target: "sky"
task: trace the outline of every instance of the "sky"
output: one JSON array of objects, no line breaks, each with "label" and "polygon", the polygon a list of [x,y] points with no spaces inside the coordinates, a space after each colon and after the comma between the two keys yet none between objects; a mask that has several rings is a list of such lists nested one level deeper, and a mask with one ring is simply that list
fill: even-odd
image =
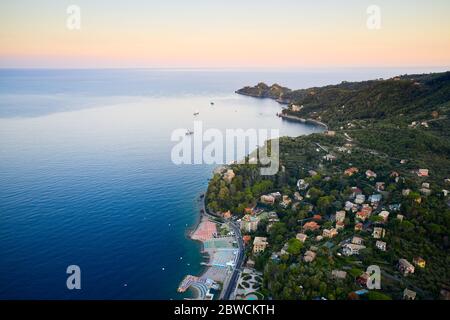
[{"label": "sky", "polygon": [[[11,0],[0,2],[0,68],[107,68],[111,67],[212,68],[262,68],[369,67],[400,67],[404,66],[425,67],[450,67],[450,0],[340,0],[318,0],[312,1],[288,0],[115,0]],[[74,16],[66,12],[70,4],[80,8],[80,29],[71,29],[66,26],[69,18],[72,23]],[[379,20],[376,14],[367,12],[370,5],[376,5],[380,11]],[[379,21],[379,28],[368,28],[367,21]]]}]

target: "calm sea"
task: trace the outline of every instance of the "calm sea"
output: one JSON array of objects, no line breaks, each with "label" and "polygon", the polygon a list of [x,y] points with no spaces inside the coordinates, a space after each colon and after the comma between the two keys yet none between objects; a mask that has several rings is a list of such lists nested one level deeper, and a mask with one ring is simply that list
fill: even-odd
[{"label": "calm sea", "polygon": [[[185,274],[196,274],[201,270],[199,244],[186,239],[186,229],[195,224],[198,217],[196,198],[205,189],[213,167],[209,165],[174,165],[170,156],[174,142],[169,141],[172,131],[178,128],[193,128],[193,120],[202,120],[205,127],[223,130],[227,128],[279,128],[282,135],[296,136],[321,130],[315,127],[282,121],[274,115],[282,108],[276,102],[245,97],[234,94],[235,89],[262,81],[269,83],[276,82],[294,88],[301,88],[355,80],[392,76],[404,70],[266,71],[208,70],[0,70],[0,299],[180,299],[175,290]],[[66,267],[73,264],[80,266],[82,290],[69,291],[66,287]],[[197,109],[200,113],[197,118],[192,115]]]}]

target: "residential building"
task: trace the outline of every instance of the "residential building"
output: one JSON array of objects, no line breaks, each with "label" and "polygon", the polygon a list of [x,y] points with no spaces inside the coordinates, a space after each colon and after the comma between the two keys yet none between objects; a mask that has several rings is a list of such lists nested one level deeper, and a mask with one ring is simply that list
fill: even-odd
[{"label": "residential building", "polygon": [[351,243],[353,244],[362,245],[363,243],[363,239],[360,237],[354,236],[352,239]]},{"label": "residential building", "polygon": [[295,192],[294,195],[294,199],[297,201],[302,201],[303,199],[303,198],[300,194],[299,192]]},{"label": "residential building", "polygon": [[353,203],[349,201],[346,201],[345,206],[344,210],[349,211],[356,212],[358,209],[358,205]]},{"label": "residential building", "polygon": [[369,197],[369,201],[370,201],[372,205],[376,205],[381,201],[382,197],[382,195],[380,194],[374,194]]},{"label": "residential building", "polygon": [[268,244],[267,239],[266,237],[255,237],[253,244],[253,252],[256,254],[265,251],[266,248]]},{"label": "residential building", "polygon": [[362,194],[362,190],[360,188],[356,187],[352,187],[351,189],[352,193],[350,197],[351,198],[353,199],[358,195]]},{"label": "residential building", "polygon": [[377,239],[381,239],[384,238],[385,234],[385,229],[384,229],[380,227],[374,227],[373,233],[372,234],[373,238]]},{"label": "residential building", "polygon": [[306,190],[309,186],[309,184],[303,179],[299,179],[297,182],[297,188],[300,190]]},{"label": "residential building", "polygon": [[273,212],[269,212],[267,218],[268,216],[268,222],[271,223],[275,223],[280,221],[278,217],[277,213],[272,211]]},{"label": "residential building", "polygon": [[233,170],[231,169],[229,169],[224,173],[223,178],[227,183],[231,183],[232,180],[235,176],[235,174]]},{"label": "residential building", "polygon": [[357,211],[356,218],[362,221],[364,221],[369,217],[368,213],[363,211],[359,211],[358,213]]},{"label": "residential building", "polygon": [[380,192],[380,191],[384,191],[385,189],[385,183],[383,182],[376,182],[375,186],[377,191]]},{"label": "residential building", "polygon": [[350,167],[352,168],[349,168],[344,171],[344,175],[351,176],[359,172],[359,169],[355,167]]},{"label": "residential building", "polygon": [[294,112],[299,112],[303,107],[303,105],[299,106],[300,105],[291,105],[291,110]]},{"label": "residential building", "polygon": [[332,238],[336,236],[337,236],[338,233],[336,229],[334,228],[330,229],[324,229],[323,232],[322,236],[325,238]]},{"label": "residential building", "polygon": [[377,174],[371,170],[367,170],[365,173],[365,174],[368,179],[375,178],[377,177]]},{"label": "residential building", "polygon": [[273,197],[277,200],[281,199],[282,197],[281,193],[279,192],[275,192],[268,194]]},{"label": "residential building", "polygon": [[427,169],[420,169],[417,171],[417,175],[420,177],[428,177],[429,175],[429,170]]},{"label": "residential building", "polygon": [[366,199],[365,195],[361,194],[357,194],[359,195],[356,195],[354,202],[357,204],[362,204],[364,203]]},{"label": "residential building", "polygon": [[364,287],[367,287],[367,283],[370,277],[371,276],[367,273],[365,272],[361,274],[357,279],[358,284],[359,284]]},{"label": "residential building", "polygon": [[287,208],[292,202],[292,201],[287,195],[283,195],[282,200],[283,201],[279,204],[284,208]]},{"label": "residential building", "polygon": [[398,263],[398,267],[399,271],[403,273],[405,276],[409,274],[413,274],[415,270],[414,266],[409,262],[405,259],[401,258]]},{"label": "residential building", "polygon": [[309,170],[308,172],[311,177],[316,176],[318,173],[314,170]]},{"label": "residential building", "polygon": [[337,211],[335,217],[335,221],[338,222],[344,222],[346,216],[346,212],[344,211]]},{"label": "residential building", "polygon": [[297,239],[303,243],[306,241],[307,237],[307,235],[302,233],[298,233],[296,236],[296,240]]},{"label": "residential building", "polygon": [[314,231],[320,229],[320,227],[315,221],[311,221],[306,223],[303,225],[303,230],[308,231],[306,230]]},{"label": "residential building", "polygon": [[273,196],[269,195],[262,195],[260,199],[261,203],[266,204],[273,205],[275,202],[275,198]]},{"label": "residential building", "polygon": [[316,253],[310,250],[308,251],[306,251],[304,255],[303,260],[306,262],[310,262],[314,261],[316,257]]},{"label": "residential building", "polygon": [[378,240],[376,242],[376,246],[379,250],[386,251],[386,242]]},{"label": "residential building", "polygon": [[289,255],[289,252],[287,251],[289,247],[289,244],[287,243],[286,242],[280,251],[279,254],[281,256],[285,255]]},{"label": "residential building", "polygon": [[259,217],[249,215],[249,213],[242,218],[240,222],[240,229],[246,232],[254,232],[257,230],[258,226],[260,220]]},{"label": "residential building", "polygon": [[273,225],[278,222],[280,221],[277,214],[274,212],[269,212],[267,218],[268,216],[268,225],[267,223],[266,231],[269,232]]},{"label": "residential building", "polygon": [[336,279],[345,279],[347,275],[347,272],[340,270],[332,270],[332,277]]},{"label": "residential building", "polygon": [[408,289],[409,288],[405,288],[404,292],[403,293],[403,300],[415,300],[416,296],[416,292]]},{"label": "residential building", "polygon": [[345,227],[345,226],[344,222],[338,221],[335,226],[336,230],[339,230],[337,231],[344,229]]},{"label": "residential building", "polygon": [[426,188],[423,188],[419,189],[420,193],[424,195],[424,196],[428,196],[431,195],[432,191],[430,189]]},{"label": "residential building", "polygon": [[385,222],[387,222],[388,218],[390,213],[389,212],[384,210],[385,211],[381,211],[378,216],[379,216],[384,219],[382,220]]},{"label": "residential building", "polygon": [[401,204],[390,204],[389,207],[390,210],[393,211],[399,211],[401,208]]},{"label": "residential building", "polygon": [[354,229],[356,231],[362,231],[363,229],[363,223],[359,223],[361,222],[357,223],[356,222]]},{"label": "residential building", "polygon": [[420,267],[421,268],[425,268],[426,264],[426,262],[423,258],[419,257],[415,257],[413,260],[413,264],[415,264],[415,265]]},{"label": "residential building", "polygon": [[363,245],[360,245],[351,243],[349,244],[345,244],[343,247],[343,254],[347,256],[356,255],[358,255],[360,251],[361,250],[367,248]]},{"label": "residential building", "polygon": [[373,210],[372,207],[371,207],[367,204],[363,204],[361,210],[363,212],[367,213],[368,216],[370,216]]}]

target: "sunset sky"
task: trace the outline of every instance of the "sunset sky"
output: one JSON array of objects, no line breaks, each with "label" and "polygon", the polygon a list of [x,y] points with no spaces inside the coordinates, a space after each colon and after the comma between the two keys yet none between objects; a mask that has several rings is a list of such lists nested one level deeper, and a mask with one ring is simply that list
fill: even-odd
[{"label": "sunset sky", "polygon": [[[16,0],[0,2],[0,67],[88,67],[215,67],[219,68],[240,67],[331,67],[450,66],[450,0],[341,0],[319,0],[311,1],[289,0],[268,1],[262,0],[125,0]],[[70,30],[65,26],[68,16],[66,12],[68,5],[78,5],[81,10],[81,30]],[[381,30],[370,30],[366,24],[368,18],[367,9],[372,4],[378,5],[381,10]]]}]

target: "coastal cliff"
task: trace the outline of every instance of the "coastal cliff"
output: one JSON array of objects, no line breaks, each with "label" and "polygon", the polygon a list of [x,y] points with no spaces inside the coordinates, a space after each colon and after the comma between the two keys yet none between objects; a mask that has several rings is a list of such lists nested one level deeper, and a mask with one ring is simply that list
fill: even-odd
[{"label": "coastal cliff", "polygon": [[442,123],[448,121],[447,114],[448,110],[446,106],[450,98],[450,72],[443,73],[408,75],[404,75],[391,78],[357,82],[350,82],[344,81],[339,84],[304,89],[294,90],[275,84],[270,87],[262,83],[252,87],[246,87],[236,91],[237,93],[261,98],[271,98],[289,106],[282,110],[282,115],[312,120],[327,124],[331,129],[352,128],[365,128],[384,123],[390,125],[394,124],[404,128],[412,123],[426,120],[438,121]]},{"label": "coastal cliff", "polygon": [[288,88],[280,86],[281,85],[275,84],[269,86],[262,82],[253,87],[247,86],[236,91],[236,93],[253,97],[260,98],[270,98],[275,100],[280,103],[287,104],[291,101],[285,97],[293,90]]}]

